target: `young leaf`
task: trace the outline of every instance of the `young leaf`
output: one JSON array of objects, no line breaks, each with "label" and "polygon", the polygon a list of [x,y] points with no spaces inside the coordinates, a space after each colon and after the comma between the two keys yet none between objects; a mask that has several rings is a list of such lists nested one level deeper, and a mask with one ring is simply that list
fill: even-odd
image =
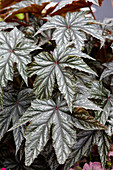
[{"label": "young leaf", "polygon": [[16,61],[17,65],[17,68],[19,72],[26,84],[28,84],[27,81],[27,75],[26,68],[27,64],[31,62],[30,52],[34,50],[39,47],[34,44],[24,37],[24,34],[21,32],[16,28],[15,28],[10,32],[0,32],[0,85],[3,87],[7,85],[8,80],[13,80],[13,75],[14,69],[13,65]]},{"label": "young leaf", "polygon": [[54,147],[56,153],[57,159],[60,164],[64,164],[65,161],[69,155],[70,154],[72,145],[76,142],[76,134],[72,124],[71,117],[71,116],[67,114],[69,111],[65,101],[58,98],[57,103],[51,100],[39,100],[37,99],[33,101],[31,106],[26,112],[14,126],[12,129],[13,129],[29,121],[31,121],[30,125],[27,128],[25,133],[26,143],[25,152],[26,158],[25,163],[28,167],[43,149],[49,139],[50,131],[51,126],[53,125],[52,130],[53,148]]},{"label": "young leaf", "polygon": [[41,53],[35,57],[34,56],[35,61],[33,62],[29,68],[29,75],[31,76],[36,74],[38,76],[37,77],[34,83],[34,90],[37,97],[41,99],[46,98],[44,97],[49,98],[49,96],[52,96],[52,92],[54,87],[55,76],[56,76],[57,82],[60,90],[67,102],[71,112],[72,110],[72,103],[75,91],[74,88],[75,81],[70,71],[67,70],[66,67],[74,68],[78,70],[93,74],[96,74],[88,66],[80,57],[88,58],[91,59],[91,57],[81,52],[74,48],[65,48],[65,46],[59,47],[59,46],[54,50],[53,55],[48,54],[50,53],[44,53],[46,52]]},{"label": "young leaf", "polygon": [[44,45],[44,44],[49,42],[51,40],[52,34],[52,30],[48,30],[44,32],[41,32],[41,34],[37,36],[40,38],[39,45],[38,43],[39,46]]},{"label": "young leaf", "polygon": [[61,16],[57,15],[53,17],[47,17],[48,21],[39,29],[35,35],[45,30],[51,29],[55,28],[56,29],[53,34],[53,38],[52,39],[56,41],[57,45],[67,44],[68,42],[73,41],[76,47],[80,50],[82,49],[82,46],[84,46],[84,42],[86,39],[86,34],[89,34],[94,37],[104,42],[104,37],[103,39],[102,35],[101,31],[100,31],[98,26],[95,24],[93,24],[97,22],[90,18],[88,18],[85,16],[87,13],[88,12],[74,12],[72,13],[68,12],[65,17],[65,18]]},{"label": "young leaf", "polygon": [[77,135],[78,139],[77,137],[78,141],[77,144],[74,145],[72,149],[73,149],[72,152],[67,160],[65,164],[64,170],[67,170],[68,169],[76,163],[76,162],[80,160],[82,156],[87,156],[91,150],[92,146],[96,144],[98,147],[99,152],[100,156],[101,162],[103,166],[104,167],[110,147],[110,140],[106,133],[103,131],[82,131]]},{"label": "young leaf", "polygon": [[[16,96],[13,94],[9,93],[5,93],[3,97],[3,104],[4,108],[0,113],[0,140],[1,140],[5,133],[6,133],[11,122],[11,119],[14,126],[16,122],[19,119],[29,106],[33,97],[32,90],[30,89],[26,89],[21,91],[20,91],[18,95]],[[16,152],[18,152],[20,146],[23,140],[24,126],[22,126],[15,129],[14,128],[13,134],[16,147]]]}]

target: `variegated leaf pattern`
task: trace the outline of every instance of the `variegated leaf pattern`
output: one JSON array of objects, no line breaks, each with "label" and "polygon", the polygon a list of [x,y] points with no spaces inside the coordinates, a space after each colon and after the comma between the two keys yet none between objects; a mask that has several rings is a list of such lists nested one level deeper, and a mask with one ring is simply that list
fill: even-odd
[{"label": "variegated leaf pattern", "polygon": [[90,100],[89,100],[87,96],[84,95],[86,94],[81,94],[77,93],[75,96],[75,98],[73,102],[73,107],[79,107],[92,110],[103,110],[101,108]]},{"label": "variegated leaf pattern", "polygon": [[44,31],[45,30],[51,29],[55,28],[55,30],[53,34],[53,38],[52,39],[56,41],[57,45],[67,44],[68,42],[73,41],[76,47],[80,50],[82,49],[82,46],[84,46],[84,42],[86,39],[86,34],[89,34],[94,37],[102,41],[102,45],[105,40],[102,36],[102,32],[99,27],[99,26],[94,23],[97,23],[97,21],[92,20],[94,19],[88,18],[85,16],[88,13],[86,12],[82,12],[82,11],[80,12],[74,12],[72,13],[68,12],[65,17],[65,18],[61,16],[57,15],[53,17],[47,17],[47,19],[48,21],[39,29],[35,35]]},{"label": "variegated leaf pattern", "polygon": [[89,112],[82,108],[77,108],[76,110],[75,108],[74,118],[72,118],[73,121],[76,128],[82,129],[85,130],[90,130],[103,129],[107,129],[106,127],[101,124],[99,124],[101,123],[97,121],[96,118],[95,118],[88,113]]},{"label": "variegated leaf pattern", "polygon": [[27,64],[29,64],[31,61],[30,52],[34,50],[39,48],[38,46],[33,43],[33,42],[26,38],[25,38],[24,34],[15,27],[11,32],[0,32],[0,86],[3,87],[7,85],[8,80],[13,80],[14,64],[15,63],[17,63],[17,68],[19,72],[26,84],[28,84],[28,80],[26,68]]},{"label": "variegated leaf pattern", "polygon": [[[29,106],[34,97],[31,89],[26,89],[21,91],[20,91],[18,95],[17,96],[13,93],[4,93],[3,100],[3,105],[4,109],[0,111],[0,141],[4,135],[7,131],[12,120],[12,122],[13,126],[16,122],[23,114]],[[24,128],[24,126],[21,126],[16,129],[13,130],[13,134],[16,148],[16,151],[17,153],[23,140]]]},{"label": "variegated leaf pattern", "polygon": [[72,112],[72,104],[75,91],[75,86],[74,88],[75,82],[75,81],[72,74],[71,73],[68,69],[65,69],[68,67],[73,68],[78,70],[83,71],[90,74],[94,74],[96,73],[92,70],[90,68],[83,60],[81,57],[85,58],[92,59],[91,57],[79,51],[75,48],[67,48],[64,46],[60,47],[58,46],[54,51],[52,55],[48,53],[45,52],[41,53],[35,57],[34,56],[35,61],[31,64],[28,70],[30,76],[37,75],[37,77],[34,83],[34,90],[37,97],[41,99],[46,98],[44,97],[48,98],[53,95],[52,94],[53,88],[54,88],[55,78],[56,76],[58,87],[59,85],[59,89],[64,96],[67,102],[71,112]]},{"label": "variegated leaf pattern", "polygon": [[16,128],[21,125],[25,124],[27,122],[31,121],[26,130],[24,135],[26,139],[25,152],[26,158],[25,162],[28,167],[43,149],[49,139],[50,131],[51,126],[53,125],[52,132],[53,146],[55,150],[58,162],[63,165],[65,161],[71,152],[72,145],[76,142],[76,133],[73,127],[71,119],[71,116],[67,114],[69,111],[66,102],[60,98],[59,97],[56,104],[53,100],[39,100],[37,99],[33,101],[31,106],[20,119],[14,126],[12,129]]}]

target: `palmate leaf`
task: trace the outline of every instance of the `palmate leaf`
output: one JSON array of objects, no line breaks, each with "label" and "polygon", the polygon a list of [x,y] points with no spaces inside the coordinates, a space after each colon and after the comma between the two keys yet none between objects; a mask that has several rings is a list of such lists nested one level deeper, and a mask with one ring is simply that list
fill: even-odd
[{"label": "palmate leaf", "polygon": [[84,45],[84,41],[86,40],[86,34],[89,34],[94,37],[104,42],[104,37],[103,39],[102,35],[101,31],[100,31],[98,26],[95,24],[93,24],[97,22],[90,18],[88,18],[85,16],[87,13],[88,12],[74,12],[72,13],[68,12],[65,17],[65,18],[61,16],[57,15],[53,17],[47,17],[47,19],[48,21],[39,29],[35,35],[46,30],[55,28],[55,30],[53,34],[53,38],[52,39],[56,41],[57,45],[67,44],[68,42],[73,41],[76,47],[81,50]]},{"label": "palmate leaf", "polygon": [[[21,91],[20,91],[18,95],[16,97],[15,94],[8,93],[4,93],[3,100],[3,105],[4,109],[0,111],[0,140],[1,140],[5,133],[6,133],[11,122],[12,119],[13,126],[16,122],[23,114],[29,106],[33,97],[32,90],[30,89],[26,89]],[[22,127],[19,127],[13,131],[13,134],[16,147],[16,152],[18,151],[21,144],[23,140],[24,126],[20,126]]]},{"label": "palmate leaf", "polygon": [[58,162],[63,165],[65,161],[69,155],[70,154],[72,145],[76,142],[76,133],[73,127],[71,119],[71,116],[67,114],[69,111],[65,101],[59,98],[58,99],[56,104],[53,100],[39,100],[37,99],[33,101],[31,106],[26,112],[14,126],[12,129],[13,129],[29,121],[31,121],[30,125],[27,127],[24,137],[25,135],[26,140],[25,149],[25,156],[26,158],[25,163],[28,167],[43,149],[49,139],[51,125],[52,127],[52,132],[53,146],[55,150]]},{"label": "palmate leaf", "polygon": [[17,28],[15,28],[10,32],[0,32],[0,86],[5,87],[8,81],[9,80],[13,81],[13,74],[14,70],[13,65],[15,63],[17,63],[17,68],[19,72],[26,84],[28,84],[27,79],[28,79],[27,76],[26,68],[27,64],[31,62],[30,52],[34,50],[39,48],[38,46],[33,43],[33,42],[28,39],[24,37],[24,34],[20,32]]},{"label": "palmate leaf", "polygon": [[96,144],[98,147],[99,152],[100,156],[101,162],[104,168],[106,161],[107,157],[110,147],[110,140],[106,133],[103,131],[97,131],[93,130],[95,131],[81,131],[77,136],[77,140],[78,138],[77,144],[74,145],[72,149],[72,152],[67,160],[65,164],[64,170],[67,170],[72,166],[78,161],[80,160],[82,156],[86,156],[90,153],[92,146]]},{"label": "palmate leaf", "polygon": [[48,98],[53,95],[52,94],[53,88],[54,88],[55,78],[56,76],[58,87],[59,85],[59,89],[64,96],[64,97],[66,100],[70,109],[71,112],[72,110],[72,103],[75,91],[75,86],[74,88],[75,81],[70,71],[65,68],[68,67],[74,68],[78,70],[93,74],[95,74],[95,72],[89,68],[87,64],[79,57],[82,57],[92,59],[92,58],[84,53],[81,52],[74,48],[66,48],[65,46],[59,47],[59,46],[54,50],[53,55],[48,54],[50,53],[44,53],[46,52],[41,53],[35,57],[34,56],[35,61],[33,62],[29,68],[29,75],[31,76],[36,74],[38,76],[37,77],[34,83],[34,90],[37,97],[41,99],[46,98],[44,97]]},{"label": "palmate leaf", "polygon": [[[27,166],[29,166],[37,156],[44,148],[44,147],[49,139],[50,133],[50,129],[52,126],[52,132],[53,146],[55,150],[58,162],[63,165],[65,161],[71,152],[71,148],[72,146],[76,141],[76,133],[73,127],[74,125],[76,128],[85,129],[104,129],[105,127],[95,120],[90,116],[87,114],[82,115],[82,119],[75,118],[69,115],[69,110],[66,103],[62,98],[58,97],[57,103],[56,103],[52,100],[39,100],[37,99],[33,101],[31,106],[20,119],[16,123],[10,130],[14,129],[30,121],[31,121],[26,130],[24,135],[26,139],[25,150],[26,160],[25,162]],[[86,119],[86,116],[88,120],[84,120]]]},{"label": "palmate leaf", "polygon": [[82,155],[87,156],[91,150],[91,149],[93,142],[96,131],[81,131],[77,136],[77,142],[74,146],[73,145],[72,152],[68,158],[65,164],[64,170],[67,170],[72,166],[78,161],[81,159]]}]

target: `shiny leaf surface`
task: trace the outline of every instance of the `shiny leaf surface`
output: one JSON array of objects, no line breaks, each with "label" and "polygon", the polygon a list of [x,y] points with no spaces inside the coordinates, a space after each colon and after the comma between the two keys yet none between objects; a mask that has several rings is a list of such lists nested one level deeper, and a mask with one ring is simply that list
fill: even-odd
[{"label": "shiny leaf surface", "polygon": [[84,41],[86,40],[86,34],[89,34],[94,37],[104,42],[104,38],[102,37],[102,33],[98,26],[95,24],[93,24],[97,22],[94,20],[85,16],[88,13],[86,12],[74,12],[72,13],[68,12],[65,17],[65,18],[61,16],[57,15],[53,17],[47,17],[47,19],[48,21],[40,28],[36,34],[37,34],[45,30],[51,29],[55,28],[55,30],[53,34],[53,40],[55,40],[58,45],[66,44],[71,41],[73,41],[76,47],[81,50],[84,45]]},{"label": "shiny leaf surface", "polygon": [[28,84],[26,68],[26,65],[31,62],[30,52],[36,49],[38,49],[38,46],[34,45],[32,41],[30,43],[30,40],[25,38],[23,33],[21,32],[16,28],[15,28],[10,32],[0,32],[0,85],[3,87],[7,85],[8,80],[9,80],[13,81],[14,63],[17,63],[17,68],[19,72],[26,84]]},{"label": "shiny leaf surface", "polygon": [[94,104],[91,100],[89,100],[87,96],[86,97],[84,93],[84,95],[82,94],[77,93],[73,103],[73,107],[81,107],[86,109],[95,110],[101,110],[101,109],[98,105]]},{"label": "shiny leaf surface", "polygon": [[26,143],[25,154],[26,160],[25,162],[27,166],[30,165],[37,156],[43,149],[49,139],[51,125],[53,124],[52,132],[53,146],[55,150],[58,162],[63,165],[65,161],[69,155],[70,154],[72,145],[76,142],[76,134],[72,124],[71,117],[71,116],[67,114],[69,111],[65,101],[59,98],[58,99],[56,104],[53,100],[39,100],[37,99],[33,101],[31,106],[20,119],[14,126],[12,129],[13,129],[29,121],[31,121],[30,125],[27,128],[25,132]]},{"label": "shiny leaf surface", "polygon": [[56,76],[58,87],[59,85],[59,89],[64,96],[67,102],[71,112],[72,110],[72,103],[74,95],[74,87],[75,81],[72,74],[65,68],[67,67],[74,68],[78,70],[93,74],[95,74],[95,72],[89,68],[89,66],[85,63],[81,57],[85,58],[92,59],[92,58],[84,53],[81,52],[74,48],[67,48],[64,46],[60,47],[57,47],[54,51],[52,55],[51,55],[48,53],[41,53],[35,57],[34,56],[35,61],[33,62],[29,68],[29,75],[32,76],[36,74],[38,76],[37,77],[34,83],[34,90],[37,97],[42,99],[43,98],[49,98],[49,96],[52,96],[52,92],[54,87],[55,79]]}]

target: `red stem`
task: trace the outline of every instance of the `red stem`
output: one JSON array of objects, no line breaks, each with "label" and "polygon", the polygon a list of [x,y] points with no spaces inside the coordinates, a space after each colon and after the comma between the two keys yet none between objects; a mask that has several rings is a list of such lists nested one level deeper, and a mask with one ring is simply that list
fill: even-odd
[{"label": "red stem", "polygon": [[94,19],[95,21],[96,19],[96,18],[91,8],[90,2],[89,4],[89,8],[92,15]]}]

